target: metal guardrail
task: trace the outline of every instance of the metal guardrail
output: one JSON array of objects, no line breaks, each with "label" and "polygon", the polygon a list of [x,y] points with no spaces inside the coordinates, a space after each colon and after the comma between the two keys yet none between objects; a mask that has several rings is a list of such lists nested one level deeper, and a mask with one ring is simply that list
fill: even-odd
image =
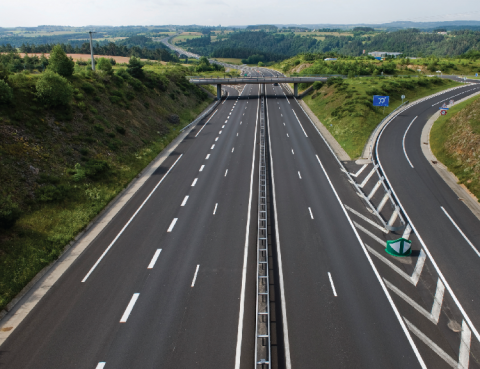
[{"label": "metal guardrail", "polygon": [[270,327],[270,307],[269,290],[270,286],[269,281],[268,247],[267,210],[267,176],[266,153],[266,135],[264,97],[261,98],[260,123],[260,136],[259,143],[260,147],[259,164],[259,187],[258,210],[257,260],[257,277],[256,288],[257,292],[256,303],[256,325],[255,348],[255,368],[271,369],[271,350]]}]

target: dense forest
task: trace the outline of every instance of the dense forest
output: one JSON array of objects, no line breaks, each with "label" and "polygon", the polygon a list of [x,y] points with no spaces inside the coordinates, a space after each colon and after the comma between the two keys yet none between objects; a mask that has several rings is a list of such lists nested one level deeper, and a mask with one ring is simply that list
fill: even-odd
[{"label": "dense forest", "polygon": [[227,38],[213,43],[209,36],[185,41],[182,46],[198,54],[216,57],[245,59],[253,55],[262,55],[264,61],[279,60],[287,58],[297,54],[308,52],[322,53],[333,52],[341,55],[356,56],[362,55],[363,50],[370,51],[380,50],[384,51],[401,52],[408,56],[457,56],[473,50],[480,50],[480,31],[461,30],[453,31],[447,35],[432,33],[426,33],[416,29],[411,29],[392,32],[382,32],[375,35],[363,34],[360,29],[351,36],[340,36],[326,35],[324,40],[318,40],[313,37],[298,36],[293,33],[279,34],[261,31],[251,32],[237,32],[229,34]]}]

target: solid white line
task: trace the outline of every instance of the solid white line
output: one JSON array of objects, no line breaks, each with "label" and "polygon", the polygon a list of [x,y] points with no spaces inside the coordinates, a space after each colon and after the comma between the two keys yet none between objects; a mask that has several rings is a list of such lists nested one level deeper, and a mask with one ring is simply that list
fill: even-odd
[{"label": "solid white line", "polygon": [[416,116],[411,122],[408,127],[404,134],[402,143],[403,149],[405,156],[407,159],[411,167],[414,168],[414,167],[411,162],[406,152],[405,145],[405,141],[406,135],[409,129],[418,116]]},{"label": "solid white line", "polygon": [[218,203],[216,203],[215,206],[213,213],[214,214],[216,214],[216,210],[217,210]]},{"label": "solid white line", "polygon": [[215,145],[214,143],[211,148],[212,149],[214,149]]},{"label": "solid white line", "polygon": [[128,221],[103,253],[89,271],[81,282],[85,282],[107,253],[121,235],[149,199],[158,187],[174,167],[183,155],[182,153],[179,157],[161,179],[150,193],[144,201]]},{"label": "solid white line", "polygon": [[106,363],[107,362],[99,362],[96,367],[96,369],[103,369],[105,367]]},{"label": "solid white line", "polygon": [[310,207],[308,207],[311,218],[312,219],[314,219],[312,212]]},{"label": "solid white line", "polygon": [[219,110],[217,109],[206,122],[195,136],[196,138],[203,129],[206,125],[212,118],[216,113]]},{"label": "solid white line", "polygon": [[317,154],[316,156],[318,161],[330,185],[332,190],[336,196],[337,200],[341,207],[359,243],[379,282],[399,322],[401,327],[403,330],[420,364],[423,369],[428,369],[422,358],[396,306],[393,301],[391,296],[386,287],[367,250],[364,244],[351,220],[348,214],[327,173]]},{"label": "solid white line", "polygon": [[302,178],[300,172],[301,171],[298,171],[298,175],[301,180]]},{"label": "solid white line", "polygon": [[150,263],[147,268],[148,269],[153,269],[154,266],[162,250],[163,249],[157,249]]},{"label": "solid white line", "polygon": [[293,112],[298,122],[304,133],[307,138],[308,136],[305,131],[301,123],[294,110],[292,109]]},{"label": "solid white line", "polygon": [[196,185],[198,178],[195,178],[194,181],[193,180],[191,187],[192,185],[192,187]]},{"label": "solid white line", "polygon": [[227,169],[224,176],[226,177],[228,172],[228,169]]},{"label": "solid white line", "polygon": [[258,120],[258,114],[260,102],[258,98],[257,109],[256,122],[254,134],[253,154],[252,163],[250,187],[249,201],[247,213],[246,231],[245,240],[244,253],[244,257],[242,271],[242,281],[240,297],[240,306],[238,327],[237,334],[237,340],[235,362],[235,369],[240,369],[241,354],[241,350],[243,333],[243,327],[245,303],[245,294],[246,278],[248,254],[249,234],[251,215],[253,184],[255,164],[256,144],[256,136]]},{"label": "solid white line", "polygon": [[234,148],[233,147],[231,152],[233,153],[234,152]]},{"label": "solid white line", "polygon": [[203,170],[205,166],[206,165],[202,165],[199,170],[199,171],[203,171]]},{"label": "solid white line", "polygon": [[197,265],[193,280],[191,286],[192,287],[194,287],[197,276],[197,275],[199,268],[200,265]]},{"label": "solid white line", "polygon": [[171,232],[173,229],[178,219],[179,218],[174,218],[171,223],[167,231],[167,232]]},{"label": "solid white line", "polygon": [[208,160],[210,156],[210,154],[207,154],[206,159],[204,160]]},{"label": "solid white line", "polygon": [[[271,139],[269,134],[268,140],[269,139],[271,171],[272,185],[272,189],[274,209],[275,227],[276,238],[278,267],[279,281],[281,296],[281,305],[283,329],[285,357],[285,361],[286,369],[291,369],[291,362],[288,329],[286,306],[284,283],[282,258],[281,254],[278,222],[278,218],[276,200],[276,195],[273,162]],[[269,117],[267,114],[267,121],[268,129],[270,132]]]},{"label": "solid white line", "polygon": [[127,320],[139,296],[139,293],[134,293],[123,315],[121,318],[120,323],[125,323]]},{"label": "solid white line", "polygon": [[328,276],[330,281],[334,296],[337,297],[336,289],[335,288],[332,277],[331,276],[330,272],[328,272]]},{"label": "solid white line", "polygon": [[454,221],[445,209],[444,209],[442,205],[441,208],[445,214],[453,224],[459,232],[471,247],[477,255],[478,256],[480,256],[480,254],[473,244],[466,236],[456,223]]},{"label": "solid white line", "polygon": [[185,197],[181,205],[181,206],[185,206],[185,204],[186,204],[189,197],[188,195],[186,196]]}]

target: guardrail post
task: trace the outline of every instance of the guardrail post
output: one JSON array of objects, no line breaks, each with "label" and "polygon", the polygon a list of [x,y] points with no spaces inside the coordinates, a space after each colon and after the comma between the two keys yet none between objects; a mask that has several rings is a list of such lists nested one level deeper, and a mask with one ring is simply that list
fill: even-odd
[{"label": "guardrail post", "polygon": [[217,99],[220,100],[221,98],[221,84],[217,84]]}]

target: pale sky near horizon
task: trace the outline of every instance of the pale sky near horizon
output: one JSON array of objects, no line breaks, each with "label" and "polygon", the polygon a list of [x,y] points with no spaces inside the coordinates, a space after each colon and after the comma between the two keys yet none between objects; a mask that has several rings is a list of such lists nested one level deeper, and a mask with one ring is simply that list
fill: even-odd
[{"label": "pale sky near horizon", "polygon": [[448,0],[425,1],[405,0],[401,1],[355,0],[342,0],[338,1],[324,0],[266,0],[262,1],[254,0],[233,1],[219,0],[88,0],[81,1],[47,0],[26,0],[22,1],[0,0],[0,27],[51,25],[78,26],[95,25],[184,25],[194,24],[215,26],[220,24],[224,26],[263,24],[355,24],[364,23],[377,24],[398,21],[431,22],[459,20],[480,20],[480,2],[476,0],[458,0],[454,2]]}]

